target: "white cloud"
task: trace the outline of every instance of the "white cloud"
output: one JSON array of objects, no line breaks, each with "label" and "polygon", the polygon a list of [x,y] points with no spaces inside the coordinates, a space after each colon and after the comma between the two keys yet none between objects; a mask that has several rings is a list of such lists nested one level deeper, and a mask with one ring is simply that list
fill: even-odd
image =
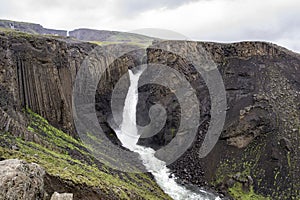
[{"label": "white cloud", "polygon": [[191,0],[187,1],[181,0],[155,0],[151,1],[141,0],[105,0],[99,1],[95,0],[77,1],[67,0],[63,1],[59,0],[42,0],[38,1],[28,0],[19,1],[15,0],[7,1],[0,0],[0,18],[40,23],[44,26],[49,28],[72,29],[82,27],[113,30],[119,30],[128,31],[143,28],[156,28],[169,29],[180,33],[192,39],[200,40],[221,41],[225,42],[247,40],[262,40],[271,41],[295,50],[300,51],[299,37],[300,33],[300,1],[296,0],[227,0]]}]

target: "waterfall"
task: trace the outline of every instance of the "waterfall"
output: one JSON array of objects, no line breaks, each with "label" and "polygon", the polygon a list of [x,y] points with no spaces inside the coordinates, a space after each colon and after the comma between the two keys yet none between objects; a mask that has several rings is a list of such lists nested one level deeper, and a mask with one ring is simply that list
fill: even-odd
[{"label": "waterfall", "polygon": [[134,74],[130,69],[129,71],[130,85],[125,101],[123,112],[123,120],[120,127],[120,130],[116,130],[117,137],[118,137],[124,147],[139,154],[142,161],[147,170],[152,173],[155,179],[158,184],[164,191],[167,194],[175,200],[209,200],[216,199],[214,200],[221,199],[205,191],[200,190],[196,193],[191,191],[180,185],[175,182],[176,178],[172,175],[170,171],[167,167],[165,162],[158,159],[154,156],[155,152],[152,148],[146,147],[141,146],[137,144],[139,137],[137,128],[136,123],[136,107],[138,100],[138,82],[139,78],[143,71],[141,70]]}]

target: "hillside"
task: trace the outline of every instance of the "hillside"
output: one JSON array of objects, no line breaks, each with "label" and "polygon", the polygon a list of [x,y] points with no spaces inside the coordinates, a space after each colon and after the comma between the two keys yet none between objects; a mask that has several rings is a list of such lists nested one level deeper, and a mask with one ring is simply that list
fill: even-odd
[{"label": "hillside", "polygon": [[117,31],[99,30],[83,28],[73,30],[69,31],[65,30],[58,30],[46,28],[39,24],[32,23],[26,22],[21,22],[8,20],[4,20],[0,19],[0,28],[5,28],[3,29],[18,31],[31,34],[50,35],[56,36],[71,37],[83,41],[88,41],[92,43],[103,45],[104,44],[108,44],[125,43],[138,45],[142,46],[149,45],[155,38],[150,37],[138,34]]}]

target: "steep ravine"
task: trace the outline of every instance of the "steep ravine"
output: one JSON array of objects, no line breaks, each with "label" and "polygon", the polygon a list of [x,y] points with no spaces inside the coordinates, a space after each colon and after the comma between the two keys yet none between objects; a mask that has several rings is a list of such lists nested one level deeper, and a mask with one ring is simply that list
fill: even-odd
[{"label": "steep ravine", "polygon": [[[119,79],[129,69],[143,63],[155,63],[166,64],[184,75],[195,89],[200,103],[201,121],[196,140],[184,155],[169,166],[180,179],[180,183],[214,188],[223,194],[238,199],[252,198],[289,199],[297,199],[300,195],[299,165],[300,95],[300,60],[299,55],[272,44],[261,42],[245,42],[230,44],[191,42],[170,42],[160,44],[183,50],[201,48],[207,50],[218,67],[225,84],[228,105],[224,130],[217,144],[208,156],[202,159],[198,158],[198,152],[208,127],[210,116],[210,100],[208,91],[201,77],[194,72],[193,64],[178,55],[153,47],[145,50],[131,52],[114,61],[99,83],[96,98],[96,108],[100,123],[107,135],[116,145],[121,145],[106,121],[111,115],[110,103],[111,91]],[[64,164],[47,173],[48,192],[56,191],[77,193],[79,200],[87,194],[91,194],[90,199],[105,198],[117,199],[123,197],[138,199],[170,199],[155,183],[150,175],[135,175],[117,172],[107,168],[95,160],[87,153],[86,148],[78,139],[73,123],[72,104],[72,89],[76,75],[83,60],[96,45],[64,37],[34,35],[11,31],[0,30],[0,126],[1,140],[0,159],[18,157],[30,161],[38,162],[49,171],[53,166],[46,165],[49,161]],[[167,108],[167,122],[163,130],[154,137],[140,140],[140,144],[158,149],[163,145],[168,144],[176,132],[180,115],[180,106],[171,90],[155,85],[150,85],[138,89],[144,94],[139,97],[137,112],[137,123],[144,126],[149,121],[148,110],[157,100]],[[99,180],[94,179],[75,166],[82,166],[99,175]],[[114,58],[100,57],[101,62],[107,63]],[[108,178],[103,182],[99,181],[104,173]],[[73,169],[64,173],[65,167]],[[35,154],[45,159],[34,158]],[[128,51],[132,47],[124,46]],[[144,59],[139,57],[144,54]],[[77,178],[81,176],[89,178]],[[79,190],[84,192],[80,195]]]}]

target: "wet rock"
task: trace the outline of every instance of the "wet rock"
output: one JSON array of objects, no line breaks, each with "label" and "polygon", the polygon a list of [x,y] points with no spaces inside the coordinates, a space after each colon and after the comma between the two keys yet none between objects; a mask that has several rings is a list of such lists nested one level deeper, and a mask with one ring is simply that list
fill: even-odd
[{"label": "wet rock", "polygon": [[236,181],[231,178],[226,181],[226,185],[228,188],[233,187],[233,186]]},{"label": "wet rock", "polygon": [[272,147],[271,150],[271,159],[275,161],[281,160],[280,159],[281,156],[279,151],[276,147]]},{"label": "wet rock", "polygon": [[238,181],[240,180],[241,174],[239,171],[238,173],[233,176],[233,180],[234,179]]},{"label": "wet rock", "polygon": [[242,116],[246,114],[246,111],[244,110],[240,110],[240,116]]},{"label": "wet rock", "polygon": [[11,149],[17,151],[19,150],[19,147],[16,145],[12,145]]},{"label": "wet rock", "polygon": [[291,151],[292,149],[292,144],[290,140],[284,137],[280,139],[280,143],[281,147],[285,148],[287,151]]},{"label": "wet rock", "polygon": [[293,132],[297,132],[299,130],[295,129],[292,129]]},{"label": "wet rock", "polygon": [[254,181],[252,177],[249,175],[248,174],[247,178],[250,185],[253,185]]}]

